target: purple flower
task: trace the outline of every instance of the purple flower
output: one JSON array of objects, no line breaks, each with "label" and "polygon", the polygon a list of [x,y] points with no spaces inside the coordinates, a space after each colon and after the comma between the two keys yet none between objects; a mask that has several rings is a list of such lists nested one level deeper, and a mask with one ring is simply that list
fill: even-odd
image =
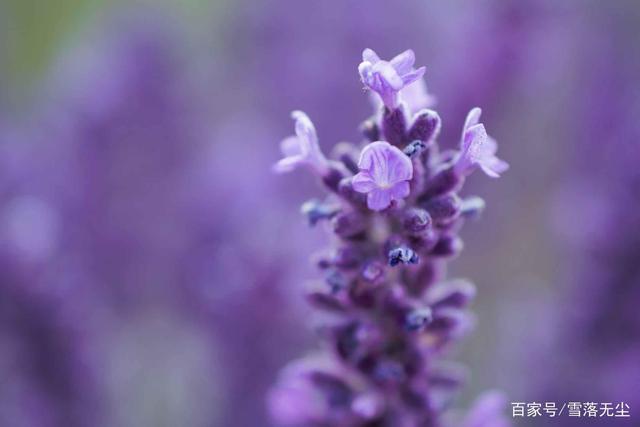
[{"label": "purple flower", "polygon": [[386,107],[390,109],[396,108],[398,103],[398,92],[409,85],[422,77],[425,71],[425,67],[414,69],[415,56],[413,50],[406,50],[389,61],[381,60],[377,54],[371,49],[365,49],[362,54],[363,62],[361,62],[358,68],[361,79],[365,86],[378,94]]},{"label": "purple flower", "polygon": [[483,124],[479,123],[481,113],[481,109],[476,107],[469,112],[465,121],[461,143],[461,152],[455,167],[458,172],[463,175],[469,175],[476,167],[480,167],[487,175],[493,178],[499,177],[504,172],[509,168],[509,164],[495,156],[498,148],[497,143],[493,138],[489,137]]},{"label": "purple flower", "polygon": [[[472,155],[477,146],[469,143],[454,166],[449,155],[439,155],[437,135],[441,120],[436,112],[425,110],[414,114],[410,124],[407,119],[408,103],[397,104],[398,91],[422,75],[424,70],[412,70],[413,54],[410,50],[388,62],[380,61],[373,51],[365,50],[359,70],[364,82],[379,94],[386,106],[376,121],[370,118],[362,128],[370,142],[361,152],[357,164],[352,154],[357,147],[346,142],[336,154],[340,161],[327,160],[331,171],[343,169],[331,180],[324,176],[322,182],[330,193],[324,202],[305,204],[305,212],[331,224],[334,246],[319,256],[317,264],[324,272],[324,278],[308,289],[306,299],[316,310],[331,313],[336,321],[319,323],[329,351],[323,351],[324,358],[291,363],[269,395],[269,408],[276,421],[284,425],[354,427],[366,425],[385,427],[446,426],[445,404],[463,380],[458,369],[439,369],[433,364],[441,350],[469,330],[474,321],[467,307],[476,293],[473,284],[458,280],[442,281],[446,259],[458,254],[463,246],[458,233],[470,210],[482,205],[475,199],[462,200],[458,194],[465,181],[456,166],[466,173],[480,163]],[[494,397],[484,400],[469,416],[466,427],[504,426],[500,418],[500,400]],[[473,110],[465,125],[465,136],[471,135],[470,141],[477,142],[479,110]],[[369,211],[380,211],[405,198],[381,217]],[[486,132],[480,148],[486,147]],[[326,205],[332,209],[317,209]]]},{"label": "purple flower", "polygon": [[362,152],[358,164],[360,172],[353,177],[352,186],[355,191],[367,194],[367,205],[371,210],[380,211],[388,207],[393,200],[401,200],[409,195],[409,181],[413,175],[413,166],[411,160],[399,149],[383,141],[376,141],[366,146]]},{"label": "purple flower", "polygon": [[327,174],[328,168],[328,163],[319,146],[317,134],[314,126],[310,119],[304,112],[295,110],[291,113],[291,117],[295,120],[295,131],[296,135],[284,139],[281,143],[281,149],[285,157],[276,163],[274,167],[275,171],[280,173],[289,172],[301,165],[305,165],[310,167],[317,173],[322,176]]}]

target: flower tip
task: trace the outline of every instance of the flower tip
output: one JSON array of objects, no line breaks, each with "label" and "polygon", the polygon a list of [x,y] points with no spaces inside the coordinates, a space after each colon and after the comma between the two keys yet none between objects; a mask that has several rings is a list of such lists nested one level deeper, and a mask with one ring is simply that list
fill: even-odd
[{"label": "flower tip", "polygon": [[294,165],[289,162],[285,162],[286,158],[282,159],[274,164],[273,164],[271,168],[272,172],[278,174],[282,174],[290,172],[294,169]]},{"label": "flower tip", "polygon": [[369,48],[365,48],[362,53],[362,60],[366,62],[374,63],[378,61],[379,57],[374,50]]},{"label": "flower tip", "polygon": [[466,117],[463,129],[463,133],[464,132],[472,126],[476,125],[479,123],[482,112],[481,108],[479,107],[473,107],[469,112]]},{"label": "flower tip", "polygon": [[482,168],[486,175],[492,178],[500,178],[502,174],[508,170],[510,166],[507,162],[496,158],[496,162],[488,167]]},{"label": "flower tip", "polygon": [[302,120],[309,120],[309,118],[306,113],[305,113],[301,110],[293,110],[292,112],[291,110],[290,116],[292,119],[297,121]]}]

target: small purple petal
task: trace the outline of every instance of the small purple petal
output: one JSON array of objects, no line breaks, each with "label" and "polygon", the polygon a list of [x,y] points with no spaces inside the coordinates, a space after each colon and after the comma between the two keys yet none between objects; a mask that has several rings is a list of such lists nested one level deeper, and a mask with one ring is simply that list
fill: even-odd
[{"label": "small purple petal", "polygon": [[281,143],[281,150],[285,157],[276,163],[273,169],[279,173],[290,172],[299,166],[304,165],[311,167],[317,173],[323,176],[327,174],[329,170],[328,163],[319,147],[317,134],[314,126],[310,119],[304,112],[295,110],[291,113],[291,117],[295,120],[295,131],[296,135],[285,138]]},{"label": "small purple petal", "polygon": [[479,107],[475,107],[467,114],[463,128],[463,135],[469,127],[473,126],[479,123],[480,118],[482,111]]},{"label": "small purple petal", "polygon": [[385,61],[380,61],[373,66],[373,72],[379,75],[380,83],[380,87],[388,86],[398,92],[403,86],[403,79],[397,72],[392,65]]},{"label": "small purple petal", "polygon": [[435,97],[428,93],[427,85],[423,79],[419,79],[407,85],[400,91],[400,99],[405,102],[412,113],[416,112],[422,109],[432,107],[435,103]]},{"label": "small purple petal", "polygon": [[[472,172],[476,166],[480,167],[488,176],[495,178],[508,169],[508,164],[496,156],[497,146],[497,142],[488,136],[483,124],[476,124],[465,129],[461,146],[462,152],[456,165],[456,169],[463,174],[467,175]],[[479,118],[480,110],[475,108],[467,117],[467,122],[471,123]]]},{"label": "small purple petal", "polygon": [[493,178],[499,178],[502,173],[506,172],[509,168],[509,164],[506,162],[494,156],[494,157],[488,159],[484,162],[480,164],[481,169],[489,176]]},{"label": "small purple petal", "polygon": [[371,63],[372,64],[376,63],[376,62],[380,61],[380,59],[378,55],[372,49],[368,48],[367,48],[362,52],[362,57],[363,61],[366,61]]},{"label": "small purple petal", "polygon": [[352,186],[355,191],[363,193],[368,193],[367,202],[369,208],[377,211],[382,210],[389,206],[392,200],[401,200],[409,195],[410,189],[408,181],[413,177],[413,165],[409,157],[396,147],[384,141],[376,141],[366,146],[362,152],[358,165],[361,171],[353,179]]},{"label": "small purple petal", "polygon": [[352,180],[352,187],[356,192],[366,193],[371,191],[376,188],[376,184],[371,176],[366,170],[355,175]]},{"label": "small purple petal", "polygon": [[369,192],[367,196],[367,204],[370,209],[375,211],[379,211],[383,210],[389,206],[391,202],[391,195],[388,190],[376,188]]},{"label": "small purple petal", "polygon": [[399,75],[402,75],[410,72],[415,62],[415,55],[413,50],[409,49],[399,54],[389,61]]},{"label": "small purple petal", "polygon": [[408,85],[416,81],[421,78],[424,74],[426,70],[426,67],[421,67],[417,69],[403,75],[402,76],[403,87]]},{"label": "small purple petal", "polygon": [[407,197],[410,193],[410,186],[408,181],[403,181],[397,183],[392,186],[390,190],[390,194],[391,194],[393,199],[402,199]]},{"label": "small purple petal", "polygon": [[297,156],[302,154],[300,144],[297,136],[289,136],[282,141],[280,147],[283,154],[287,157]]},{"label": "small purple petal", "polygon": [[309,118],[303,111],[296,110],[291,113],[291,117],[295,120],[295,130],[296,134],[299,138],[304,139],[308,141],[310,145],[317,145],[318,143],[317,133],[313,124]]}]

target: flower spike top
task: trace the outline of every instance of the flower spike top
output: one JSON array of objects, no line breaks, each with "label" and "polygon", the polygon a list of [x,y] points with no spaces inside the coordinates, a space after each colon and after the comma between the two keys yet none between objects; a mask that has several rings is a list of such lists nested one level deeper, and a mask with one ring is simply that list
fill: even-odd
[{"label": "flower spike top", "polygon": [[469,175],[476,167],[480,167],[484,173],[493,178],[497,178],[510,167],[508,163],[500,159],[496,156],[497,148],[497,144],[495,140],[488,135],[483,124],[479,123],[481,113],[481,109],[476,107],[469,112],[465,121],[461,143],[461,152],[455,167],[458,172],[464,175]]},{"label": "flower spike top", "polygon": [[291,113],[291,117],[295,120],[295,135],[285,138],[281,143],[281,150],[285,157],[276,163],[274,167],[275,171],[280,173],[289,172],[302,165],[308,166],[321,176],[325,175],[328,169],[328,163],[319,146],[318,139],[315,127],[307,115],[301,111],[296,110]]},{"label": "flower spike top", "polygon": [[399,149],[383,141],[376,141],[366,146],[362,152],[358,164],[360,172],[354,176],[352,183],[353,189],[358,192],[367,194],[367,205],[371,210],[380,211],[388,207],[393,200],[401,200],[409,195],[409,181],[413,175],[413,166],[410,158]]},{"label": "flower spike top", "polygon": [[385,106],[389,109],[393,109],[397,107],[398,101],[398,92],[404,88],[422,77],[425,71],[425,67],[414,69],[415,56],[413,50],[407,50],[399,54],[389,61],[381,60],[377,54],[371,49],[364,49],[362,56],[363,60],[360,64],[358,68],[361,80],[365,86],[378,94]]},{"label": "flower spike top", "polygon": [[302,163],[317,171],[328,194],[324,200],[315,199],[304,204],[302,211],[312,226],[324,221],[333,236],[331,250],[318,254],[317,265],[322,271],[322,277],[310,284],[306,292],[307,302],[318,312],[332,314],[330,323],[318,318],[322,339],[328,342],[314,357],[291,363],[279,377],[267,400],[273,418],[282,426],[309,427],[325,426],[346,427],[435,427],[508,426],[507,420],[500,417],[505,401],[496,394],[483,397],[469,415],[455,423],[445,413],[463,376],[461,369],[438,363],[443,351],[473,327],[473,317],[468,306],[476,294],[475,285],[465,280],[445,280],[446,262],[461,252],[464,246],[459,234],[466,219],[477,217],[485,206],[481,198],[473,196],[463,198],[459,195],[468,175],[478,167],[491,176],[498,176],[508,166],[495,156],[497,146],[480,123],[480,109],[471,110],[464,126],[460,150],[454,154],[439,150],[440,116],[436,111],[423,108],[433,103],[421,78],[425,68],[413,69],[414,55],[409,49],[389,61],[380,60],[373,50],[366,49],[359,70],[362,80],[375,94],[374,113],[359,126],[365,139],[359,144],[340,143],[329,160],[319,151],[315,129],[305,114],[295,111],[296,135],[283,141],[284,158],[276,166],[276,170],[287,171]]}]

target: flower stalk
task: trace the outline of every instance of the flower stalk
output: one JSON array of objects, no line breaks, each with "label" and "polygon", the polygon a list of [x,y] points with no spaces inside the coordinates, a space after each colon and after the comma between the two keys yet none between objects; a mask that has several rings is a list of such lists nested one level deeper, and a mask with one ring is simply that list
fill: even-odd
[{"label": "flower stalk", "polygon": [[[478,215],[485,203],[478,197],[463,198],[459,193],[466,178],[477,168],[496,178],[508,168],[508,164],[496,157],[497,144],[487,134],[478,108],[471,110],[464,126],[459,150],[452,152],[439,151],[437,142],[441,121],[437,112],[423,107],[433,104],[422,79],[425,67],[414,69],[415,55],[410,49],[385,62],[372,49],[366,49],[358,70],[363,84],[379,98],[373,102],[378,111],[361,125],[364,141],[359,145],[341,145],[337,160],[329,160],[321,153],[316,132],[311,120],[302,112],[294,112],[296,136],[285,139],[282,146],[285,157],[276,165],[276,172],[287,172],[298,166],[306,166],[321,179],[328,191],[327,200],[306,202],[302,207],[311,225],[325,221],[334,236],[333,247],[319,257],[318,265],[325,279],[311,285],[307,293],[308,302],[324,317],[319,331],[325,345],[317,353],[290,364],[283,372],[269,396],[269,407],[276,421],[282,425],[303,426],[380,426],[425,427],[447,425],[444,414],[464,377],[463,370],[443,361],[443,354],[450,345],[473,326],[473,317],[468,307],[476,292],[474,284],[465,280],[446,280],[444,272],[446,262],[461,252],[463,246],[459,231],[465,219]],[[487,418],[486,422],[496,422],[500,417],[496,410],[475,410]],[[475,416],[457,425],[484,425]],[[490,401],[492,409],[499,397],[479,401]],[[360,154],[356,162],[353,152]]]}]

